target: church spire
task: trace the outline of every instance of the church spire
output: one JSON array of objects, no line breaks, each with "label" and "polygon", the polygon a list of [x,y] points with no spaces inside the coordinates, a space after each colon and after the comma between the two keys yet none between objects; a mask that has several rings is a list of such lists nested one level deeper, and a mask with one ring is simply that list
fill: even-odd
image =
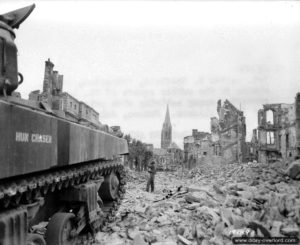
[{"label": "church spire", "polygon": [[161,148],[167,149],[170,145],[172,141],[172,127],[171,123],[169,110],[169,106],[167,104],[167,109],[165,117],[165,121],[164,121],[161,133]]},{"label": "church spire", "polygon": [[167,125],[171,125],[170,117],[169,110],[169,106],[167,103],[167,111],[166,112],[164,124]]}]

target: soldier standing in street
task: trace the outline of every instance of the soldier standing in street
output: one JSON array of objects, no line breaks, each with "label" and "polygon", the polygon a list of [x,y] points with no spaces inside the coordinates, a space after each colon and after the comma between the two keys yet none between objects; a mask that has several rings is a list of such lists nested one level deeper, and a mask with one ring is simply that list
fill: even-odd
[{"label": "soldier standing in street", "polygon": [[155,162],[153,161],[151,161],[150,166],[148,166],[149,177],[148,180],[146,190],[148,193],[149,191],[150,185],[151,187],[151,192],[155,191],[154,190],[154,179],[156,172]]}]

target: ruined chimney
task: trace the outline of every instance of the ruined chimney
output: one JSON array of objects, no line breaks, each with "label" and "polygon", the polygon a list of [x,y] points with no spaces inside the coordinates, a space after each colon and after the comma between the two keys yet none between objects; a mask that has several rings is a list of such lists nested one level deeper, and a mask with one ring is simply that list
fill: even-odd
[{"label": "ruined chimney", "polygon": [[58,71],[53,71],[52,80],[52,94],[55,95],[56,95],[57,91],[58,79]]},{"label": "ruined chimney", "polygon": [[43,92],[46,93],[51,94],[52,92],[52,77],[54,64],[51,62],[49,58],[47,59],[49,60],[45,61],[45,69],[43,85]]},{"label": "ruined chimney", "polygon": [[198,130],[196,129],[192,129],[192,135],[195,139],[196,138]]},{"label": "ruined chimney", "polygon": [[63,75],[58,75],[58,87],[57,87],[59,91],[59,93],[62,93],[63,89]]}]

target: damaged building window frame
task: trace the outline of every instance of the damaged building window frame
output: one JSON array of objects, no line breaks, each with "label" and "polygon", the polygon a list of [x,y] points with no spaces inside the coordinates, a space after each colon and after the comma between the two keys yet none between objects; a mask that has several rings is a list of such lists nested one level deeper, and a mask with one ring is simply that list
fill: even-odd
[{"label": "damaged building window frame", "polygon": [[275,143],[275,135],[274,131],[267,131],[267,144],[270,145],[274,145]]},{"label": "damaged building window frame", "polygon": [[286,142],[286,149],[290,148],[289,147],[289,133],[286,133],[285,137],[286,136],[285,138]]},{"label": "damaged building window frame", "polygon": [[265,113],[266,117],[266,120],[267,124],[272,125],[274,125],[274,111],[272,109],[268,109],[268,111],[267,109]]}]

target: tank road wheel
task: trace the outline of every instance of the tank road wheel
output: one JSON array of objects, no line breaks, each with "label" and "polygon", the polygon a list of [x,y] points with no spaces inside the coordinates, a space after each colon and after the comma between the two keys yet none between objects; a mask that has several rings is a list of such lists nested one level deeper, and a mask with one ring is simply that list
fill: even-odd
[{"label": "tank road wheel", "polygon": [[65,213],[59,212],[55,214],[54,214],[51,219],[47,227],[47,230],[45,236],[47,245],[75,245],[77,241],[77,236],[75,226],[73,220],[75,216],[73,213]]},{"label": "tank road wheel", "polygon": [[27,239],[26,245],[46,245],[46,243],[44,239],[41,235],[30,233],[32,234],[28,234]]},{"label": "tank road wheel", "polygon": [[113,170],[111,173],[106,176],[104,181],[101,185],[100,189],[99,190],[99,194],[100,196],[103,200],[112,201],[116,200],[118,198],[119,186],[119,179],[115,172]]}]

